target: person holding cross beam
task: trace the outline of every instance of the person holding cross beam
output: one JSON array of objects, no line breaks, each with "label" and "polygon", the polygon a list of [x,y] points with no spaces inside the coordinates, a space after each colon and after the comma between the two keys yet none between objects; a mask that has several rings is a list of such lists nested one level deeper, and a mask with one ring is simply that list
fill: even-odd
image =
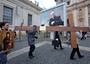
[{"label": "person holding cross beam", "polygon": [[[75,60],[76,58],[74,58],[75,53],[77,52],[77,54],[79,58],[83,58],[85,56],[81,55],[80,51],[79,51],[79,46],[78,45],[79,44],[79,41],[82,38],[82,30],[80,30],[72,34],[70,31],[68,32],[70,34],[70,39],[68,41],[72,40],[73,38],[72,37],[75,37],[75,40],[76,40],[75,42],[76,42],[76,45],[78,47],[74,48],[74,47],[72,47],[72,43],[74,42],[74,40],[72,41],[69,44],[71,44],[71,46],[73,49],[72,50],[71,54],[70,54],[70,58],[71,60]],[[72,18],[72,15],[69,15],[69,18],[67,19],[67,22],[68,22],[68,26],[73,26],[74,24],[73,24],[73,20],[70,19]],[[76,34],[73,36],[73,34]],[[72,24],[71,21],[72,21]],[[79,27],[79,26],[78,26]],[[71,36],[72,36],[72,37]],[[74,44],[73,44],[74,45]]]},{"label": "person holding cross beam", "polygon": [[30,47],[28,55],[30,59],[34,58],[33,53],[35,49],[35,39],[37,39],[36,32],[37,32],[36,29],[36,25],[33,25],[33,30],[26,30],[27,35],[28,39],[28,44]]},{"label": "person holding cross beam", "polygon": [[77,48],[73,48],[73,49],[71,53],[70,58],[71,60],[75,60],[77,58],[74,58],[75,53],[77,52],[77,54],[79,58],[83,58],[85,56],[80,54],[82,53],[80,53],[78,43],[79,45],[79,41],[82,37],[82,31],[81,30],[77,32],[76,31],[76,36],[77,44]]},{"label": "person holding cross beam", "polygon": [[[53,10],[50,14],[51,16],[49,24],[51,26],[56,26],[63,25],[63,21],[62,21],[60,16],[56,16]],[[54,49],[58,49],[55,47],[58,47],[60,44],[60,48],[63,49],[61,44],[61,40],[60,40],[58,31],[54,31],[56,32],[51,32],[51,35],[50,36],[54,35],[53,42],[52,40],[52,45],[54,45]]]}]

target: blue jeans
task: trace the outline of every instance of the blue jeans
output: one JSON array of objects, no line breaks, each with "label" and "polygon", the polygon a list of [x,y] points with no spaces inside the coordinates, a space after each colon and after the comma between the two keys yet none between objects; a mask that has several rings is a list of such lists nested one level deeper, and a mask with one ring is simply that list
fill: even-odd
[{"label": "blue jeans", "polygon": [[6,64],[7,60],[7,56],[4,52],[3,54],[0,54],[0,64]]}]

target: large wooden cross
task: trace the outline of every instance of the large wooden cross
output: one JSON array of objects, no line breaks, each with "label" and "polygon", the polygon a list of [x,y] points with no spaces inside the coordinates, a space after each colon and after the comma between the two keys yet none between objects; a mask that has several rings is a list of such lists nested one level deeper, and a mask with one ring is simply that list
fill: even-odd
[{"label": "large wooden cross", "polygon": [[[86,32],[90,32],[90,27],[74,27],[73,15],[71,14],[68,15],[69,21],[70,26],[68,27],[54,26],[46,26],[46,31],[70,31],[70,35],[71,47],[73,48],[77,48],[77,44],[76,35],[76,31],[80,31],[81,30]],[[15,30],[20,30],[24,31],[28,30],[32,30],[33,27],[31,26],[23,26],[22,28],[18,26],[17,27],[16,25]],[[37,26],[37,31],[39,31],[40,30],[40,26]]]}]

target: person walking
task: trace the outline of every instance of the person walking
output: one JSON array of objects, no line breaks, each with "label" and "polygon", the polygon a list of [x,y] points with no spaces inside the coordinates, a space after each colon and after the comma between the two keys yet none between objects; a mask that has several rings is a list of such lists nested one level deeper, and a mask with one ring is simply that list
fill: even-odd
[{"label": "person walking", "polygon": [[37,39],[36,32],[37,32],[36,29],[36,25],[34,25],[33,28],[33,30],[26,30],[27,35],[28,39],[28,45],[30,46],[28,55],[30,59],[34,58],[33,51],[34,53],[35,47],[35,39]]},{"label": "person walking", "polygon": [[[50,14],[51,16],[49,24],[51,26],[56,26],[63,25],[63,21],[62,21],[60,16],[56,16],[53,10]],[[50,35],[52,38],[51,37],[52,41],[53,46],[54,44],[54,49],[58,49],[56,47],[60,45],[60,48],[63,49],[61,43],[61,41],[59,37],[58,31],[54,31],[56,32],[50,32]]]},{"label": "person walking", "polygon": [[73,48],[71,53],[70,58],[71,60],[75,60],[77,58],[74,58],[75,53],[77,52],[77,54],[79,58],[83,58],[85,56],[80,54],[82,53],[80,53],[78,43],[79,45],[79,41],[82,37],[82,31],[78,31],[80,32],[76,32],[77,40],[77,48]]},{"label": "person walking", "polygon": [[83,40],[87,38],[87,32],[82,32],[82,36],[81,40]]}]

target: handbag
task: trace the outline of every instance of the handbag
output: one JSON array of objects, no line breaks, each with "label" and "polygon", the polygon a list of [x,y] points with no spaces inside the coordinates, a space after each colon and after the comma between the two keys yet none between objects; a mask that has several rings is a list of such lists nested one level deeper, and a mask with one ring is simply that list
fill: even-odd
[{"label": "handbag", "polygon": [[58,47],[59,47],[59,41],[54,39],[52,42],[52,45]]}]

